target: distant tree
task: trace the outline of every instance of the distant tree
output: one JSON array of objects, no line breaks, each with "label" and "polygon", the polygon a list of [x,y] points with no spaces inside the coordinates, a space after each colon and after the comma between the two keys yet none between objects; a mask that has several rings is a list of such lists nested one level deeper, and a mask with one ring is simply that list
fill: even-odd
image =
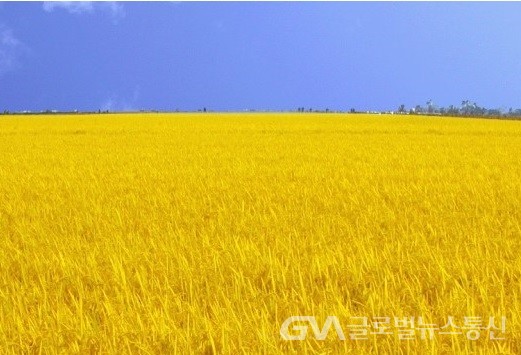
[{"label": "distant tree", "polygon": [[207,110],[205,106],[203,109],[203,112],[207,112]]},{"label": "distant tree", "polygon": [[491,109],[487,110],[487,112],[488,115],[498,117],[496,116],[501,116],[501,110],[497,109]]},{"label": "distant tree", "polygon": [[427,112],[429,113],[433,113],[434,111],[434,106],[432,100],[433,99],[429,99],[426,104],[427,104]]},{"label": "distant tree", "polygon": [[470,108],[470,101],[468,100],[462,100],[461,108],[461,112],[466,115],[469,114]]},{"label": "distant tree", "polygon": [[350,113],[355,113],[356,112],[354,108],[351,108],[350,111]]}]

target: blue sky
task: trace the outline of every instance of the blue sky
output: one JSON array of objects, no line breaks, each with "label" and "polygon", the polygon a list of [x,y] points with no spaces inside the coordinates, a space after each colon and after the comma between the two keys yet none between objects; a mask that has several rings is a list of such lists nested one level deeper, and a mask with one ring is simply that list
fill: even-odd
[{"label": "blue sky", "polygon": [[214,110],[232,110],[255,109],[288,110],[303,106],[316,108],[374,110],[396,109],[402,103],[409,107],[431,99],[438,105],[460,104],[464,98],[490,108],[521,108],[521,3],[414,3],[346,2],[342,3],[278,2],[239,3],[235,2],[127,3],[123,2],[85,3],[1,2],[0,7],[0,110],[132,110],[147,109],[170,110],[196,110],[203,107]]}]

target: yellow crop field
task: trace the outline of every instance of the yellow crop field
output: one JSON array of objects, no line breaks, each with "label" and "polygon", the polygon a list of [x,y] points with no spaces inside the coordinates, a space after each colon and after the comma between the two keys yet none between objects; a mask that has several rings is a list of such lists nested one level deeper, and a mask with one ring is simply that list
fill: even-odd
[{"label": "yellow crop field", "polygon": [[521,354],[521,122],[460,118],[378,115],[314,114],[177,114],[50,115],[46,116],[0,116],[0,346],[2,353],[149,353],[207,353],[230,354],[327,353],[436,354],[440,353]]}]

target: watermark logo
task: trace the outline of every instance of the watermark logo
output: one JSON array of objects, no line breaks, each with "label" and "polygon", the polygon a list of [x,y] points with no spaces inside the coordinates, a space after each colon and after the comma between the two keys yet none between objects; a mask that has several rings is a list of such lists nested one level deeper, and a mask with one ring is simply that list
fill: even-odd
[{"label": "watermark logo", "polygon": [[[320,340],[325,340],[332,325],[336,331],[339,340],[345,340],[345,336],[337,316],[328,316],[322,328],[320,328],[316,319],[314,316],[293,316],[286,319],[282,325],[280,332],[281,335],[284,340],[305,340],[307,335],[308,329],[308,325],[296,325],[293,323],[301,323],[305,322],[310,323],[315,339]],[[296,335],[291,335],[289,329],[291,325],[291,333],[299,333]]]},{"label": "watermark logo", "polygon": [[391,317],[387,316],[363,317],[349,317],[349,322],[343,325],[337,316],[328,316],[321,326],[315,316],[291,316],[282,323],[280,333],[282,339],[289,341],[301,341],[311,337],[317,340],[325,340],[332,331],[340,341],[346,341],[345,328],[350,340],[368,340],[372,337],[385,336],[394,336],[401,340],[413,340],[418,339],[431,340],[438,336],[465,336],[468,340],[473,341],[486,337],[490,340],[504,340],[506,331],[506,316],[501,316],[499,320],[494,316],[485,317],[477,316],[465,316],[460,319],[449,315],[444,322],[439,324],[429,323],[422,317]]}]

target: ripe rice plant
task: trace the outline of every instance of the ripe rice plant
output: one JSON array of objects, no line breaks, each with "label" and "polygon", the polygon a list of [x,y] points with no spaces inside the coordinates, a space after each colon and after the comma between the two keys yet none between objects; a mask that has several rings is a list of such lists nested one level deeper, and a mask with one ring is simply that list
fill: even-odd
[{"label": "ripe rice plant", "polygon": [[[326,114],[138,114],[0,117],[0,342],[2,351],[14,353],[340,353],[479,353],[520,354],[521,346],[521,122],[461,118]],[[412,340],[401,339],[396,329],[389,334],[376,334],[370,323],[366,339],[352,340],[354,320],[377,317],[423,317],[426,322],[443,326],[451,316],[459,328],[469,316],[500,320],[506,316],[506,330],[494,332],[501,340],[490,339],[492,329],[482,329],[474,341],[465,335],[436,333],[423,339],[417,325]],[[317,340],[309,323],[305,340],[285,340],[280,330],[288,316],[315,316],[320,329],[328,316],[337,316],[346,338],[340,341],[332,326],[325,340]],[[291,327],[288,332],[298,336],[299,328]]]}]

